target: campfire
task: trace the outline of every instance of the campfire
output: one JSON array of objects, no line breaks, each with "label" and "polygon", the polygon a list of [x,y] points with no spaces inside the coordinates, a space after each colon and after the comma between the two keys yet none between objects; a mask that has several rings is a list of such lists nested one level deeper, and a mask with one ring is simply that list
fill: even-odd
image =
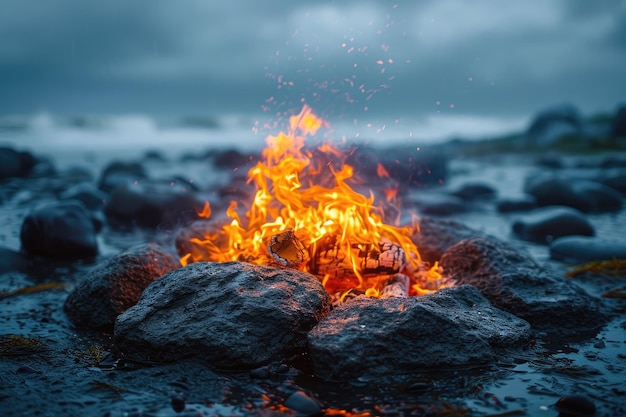
[{"label": "campfire", "polygon": [[[256,192],[243,217],[239,213],[240,202],[232,201],[226,212],[227,220],[219,229],[205,233],[204,239],[192,238],[190,252],[181,257],[183,267],[191,262],[210,261],[214,262],[241,261],[262,265],[272,265],[297,269],[318,276],[329,293],[338,295],[342,299],[349,294],[364,294],[369,297],[422,295],[438,289],[442,286],[439,264],[428,265],[422,260],[418,249],[410,237],[420,231],[415,216],[410,225],[399,225],[397,188],[390,186],[378,191],[386,197],[376,204],[374,191],[370,190],[368,196],[357,192],[353,187],[361,180],[355,176],[353,167],[345,162],[350,154],[328,143],[313,148],[304,146],[307,136],[314,136],[320,128],[328,128],[328,123],[317,117],[306,104],[299,113],[290,117],[288,131],[267,138],[267,147],[263,150],[261,160],[247,173],[247,182],[254,185]],[[199,216],[207,219],[211,216],[211,205],[207,201]],[[379,177],[390,177],[380,164],[376,169]],[[395,213],[394,220],[390,222],[385,213]]]}]

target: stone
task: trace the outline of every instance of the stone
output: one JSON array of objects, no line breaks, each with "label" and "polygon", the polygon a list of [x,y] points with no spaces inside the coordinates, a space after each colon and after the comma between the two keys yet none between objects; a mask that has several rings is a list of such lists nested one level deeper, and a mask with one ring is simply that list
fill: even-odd
[{"label": "stone", "polygon": [[7,272],[20,271],[27,269],[32,265],[31,261],[24,255],[9,248],[0,247],[0,274],[3,274]]},{"label": "stone", "polygon": [[77,326],[87,329],[99,329],[111,330],[117,316],[136,304],[144,289],[151,283],[166,273],[181,267],[178,259],[161,247],[154,244],[143,244],[131,248],[99,264],[81,279],[65,301],[64,310],[69,319]]},{"label": "stone", "polygon": [[110,164],[103,170],[100,178],[98,187],[103,191],[109,193],[119,186],[133,184],[148,178],[147,174],[142,164],[135,162],[122,162],[118,161]]},{"label": "stone", "polygon": [[118,317],[115,324],[114,339],[116,347],[129,358],[152,361],[173,361],[185,357],[200,357],[216,367],[233,369],[254,368],[305,352],[307,344],[306,335],[330,309],[330,298],[318,278],[306,273],[295,270],[268,267],[236,262],[221,263],[194,263],[165,275],[147,287],[137,304]]},{"label": "stone", "polygon": [[49,202],[42,204],[29,211],[22,224],[20,236],[22,248],[27,254],[66,259],[73,259],[88,258],[96,256],[98,252],[98,246],[96,238],[97,226],[90,213],[81,202],[73,200]]},{"label": "stone", "polygon": [[487,184],[479,183],[468,183],[462,185],[456,190],[450,193],[453,195],[460,198],[465,201],[487,200],[496,197],[497,193],[496,189],[491,186]]},{"label": "stone", "polygon": [[535,165],[546,168],[555,169],[555,170],[564,168],[566,164],[561,154],[554,152],[546,152],[538,156],[535,161]]},{"label": "stone", "polygon": [[483,233],[472,229],[456,221],[432,217],[423,217],[419,219],[419,232],[411,236],[411,240],[416,244],[423,260],[432,264],[433,263],[440,260],[442,256],[448,249],[459,242],[468,238],[485,236]]},{"label": "stone", "polygon": [[457,196],[437,193],[423,193],[413,202],[418,209],[420,213],[425,215],[446,216],[462,213],[467,211],[467,203],[462,199]]},{"label": "stone", "polygon": [[525,191],[535,198],[538,206],[544,206],[559,205],[572,207],[587,213],[601,213],[615,211],[621,209],[623,197],[613,189],[596,181],[580,179],[568,179],[553,175],[541,175],[536,177],[529,179],[525,185]]},{"label": "stone", "polygon": [[128,228],[136,227],[151,228],[163,227],[169,228],[188,223],[198,218],[197,213],[202,209],[204,202],[196,198],[195,194],[183,185],[170,185],[170,183],[155,183],[132,184],[119,186],[112,191],[104,211],[107,218],[113,227]]},{"label": "stone", "polygon": [[626,239],[608,239],[596,237],[572,236],[558,238],[550,243],[550,257],[556,260],[573,263],[584,263],[593,261],[597,261],[617,259],[626,259]]},{"label": "stone", "polygon": [[448,278],[458,285],[470,284],[476,287],[494,306],[517,316],[529,322],[533,328],[544,332],[556,339],[568,337],[573,340],[578,336],[582,337],[597,333],[607,321],[607,316],[601,312],[599,302],[571,281],[545,266],[541,266],[523,251],[504,242],[491,238],[471,238],[463,241],[448,249],[441,259],[440,263]]},{"label": "stone", "polygon": [[292,410],[296,411],[299,416],[312,416],[321,415],[322,409],[318,401],[309,395],[302,391],[296,391],[289,396],[285,401],[284,405]]},{"label": "stone", "polygon": [[482,365],[491,363],[497,359],[499,349],[509,347],[522,348],[530,335],[530,327],[527,322],[494,307],[473,286],[461,286],[456,288],[447,288],[426,296],[405,298],[375,299],[360,297],[339,305],[309,333],[310,354],[315,375],[323,379],[340,380],[391,375],[397,376],[418,370],[440,367]]},{"label": "stone", "polygon": [[526,133],[527,143],[542,146],[551,145],[566,137],[580,135],[583,128],[583,122],[579,112],[575,106],[568,104],[562,104],[541,111],[535,115]]},{"label": "stone", "polygon": [[563,207],[555,206],[553,207],[545,207],[536,209],[520,217],[513,222],[512,229],[517,236],[524,240],[545,244],[560,237],[573,235],[592,236],[595,234],[594,228],[581,211],[568,207]]},{"label": "stone", "polygon": [[626,104],[621,104],[618,108],[614,117],[610,133],[612,137],[622,138],[626,137]]},{"label": "stone", "polygon": [[619,192],[623,195],[626,195],[626,169],[618,169],[614,170],[609,170],[602,173],[597,179],[598,182],[611,188]]},{"label": "stone", "polygon": [[81,182],[83,183],[76,184],[70,187],[60,194],[60,198],[64,200],[77,200],[82,202],[85,206],[87,208],[91,210],[100,210],[104,208],[109,195],[102,191],[93,184],[89,182]]},{"label": "stone", "polygon": [[35,158],[31,153],[24,151],[17,151],[14,149],[7,147],[0,147],[0,181],[5,179],[17,177],[22,178],[28,176],[35,166],[37,162]]}]

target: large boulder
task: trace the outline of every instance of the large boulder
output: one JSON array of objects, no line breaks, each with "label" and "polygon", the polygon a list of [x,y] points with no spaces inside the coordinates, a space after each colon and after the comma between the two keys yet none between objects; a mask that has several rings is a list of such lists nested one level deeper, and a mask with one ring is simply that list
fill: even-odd
[{"label": "large boulder", "polygon": [[433,294],[421,297],[380,299],[358,298],[338,306],[309,333],[310,353],[313,363],[315,375],[327,379],[353,379],[363,376],[397,375],[425,368],[459,366],[468,366],[493,362],[498,356],[498,349],[510,347],[522,348],[530,335],[530,327],[528,323],[510,314],[493,307],[476,288],[469,286],[445,289]]},{"label": "large boulder", "polygon": [[96,236],[98,228],[94,218],[81,202],[73,200],[49,202],[39,205],[28,212],[22,224],[20,237],[23,250],[28,254],[67,259],[76,259],[94,257],[98,251]]},{"label": "large boulder", "polygon": [[173,361],[184,357],[197,356],[220,368],[246,368],[280,360],[305,351],[307,345],[306,334],[330,309],[330,297],[317,277],[295,270],[258,266],[237,262],[222,263],[195,263],[167,274],[147,287],[137,304],[118,317],[115,324],[114,339],[118,348],[130,358],[154,361]]},{"label": "large boulder", "polygon": [[607,318],[600,310],[599,302],[573,283],[549,268],[537,264],[530,256],[502,241],[484,238],[473,238],[460,242],[447,250],[440,261],[447,277],[459,285],[468,284],[477,287],[481,292],[494,306],[511,313],[529,322],[534,329],[544,331],[555,337],[583,335],[587,336],[600,330],[606,322]]},{"label": "large boulder", "polygon": [[569,236],[554,240],[550,245],[550,255],[552,259],[574,263],[581,263],[617,259],[626,259],[626,239],[609,239],[596,237],[576,236]]},{"label": "large boulder", "polygon": [[112,257],[92,270],[80,281],[66,300],[64,306],[65,313],[75,325],[89,329],[112,329],[117,316],[136,304],[145,288],[151,283],[166,273],[180,267],[179,261],[172,254],[155,244],[144,244],[132,248],[122,253]]}]

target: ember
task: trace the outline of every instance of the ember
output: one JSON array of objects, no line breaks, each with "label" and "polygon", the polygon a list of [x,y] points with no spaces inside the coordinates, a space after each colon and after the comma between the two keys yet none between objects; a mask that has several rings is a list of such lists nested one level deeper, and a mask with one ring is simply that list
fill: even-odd
[{"label": "ember", "polygon": [[[243,219],[238,215],[238,202],[232,201],[226,213],[231,220],[215,233],[206,233],[203,239],[191,238],[192,251],[181,258],[181,263],[204,261],[224,262],[235,260],[296,268],[319,276],[330,294],[356,289],[371,297],[378,297],[387,281],[395,274],[402,273],[410,278],[410,295],[420,295],[438,289],[441,277],[437,263],[427,268],[410,236],[418,232],[418,225],[396,226],[385,223],[383,207],[374,204],[374,194],[371,190],[368,197],[359,193],[348,184],[353,180],[354,168],[344,162],[347,154],[327,143],[312,150],[305,148],[305,139],[328,124],[314,115],[310,107],[305,105],[300,113],[289,118],[289,133],[280,132],[277,136],[269,136],[260,162],[249,170],[247,181],[255,185],[256,193]],[[391,200],[397,196],[394,189],[381,190]],[[198,216],[207,217],[211,214],[208,202]],[[382,165],[377,171],[380,177],[388,176]]]}]

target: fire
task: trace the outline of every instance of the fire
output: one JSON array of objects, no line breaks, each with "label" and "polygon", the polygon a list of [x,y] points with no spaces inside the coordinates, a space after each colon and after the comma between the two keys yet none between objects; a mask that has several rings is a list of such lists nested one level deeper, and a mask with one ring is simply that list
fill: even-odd
[{"label": "fire", "polygon": [[[384,208],[375,204],[373,191],[367,196],[356,192],[349,184],[354,174],[353,167],[344,163],[345,153],[327,143],[312,150],[305,148],[305,137],[315,135],[320,128],[327,126],[326,122],[314,115],[311,108],[305,105],[300,113],[289,118],[289,130],[267,138],[267,147],[263,150],[261,161],[249,170],[246,182],[255,186],[256,192],[243,218],[239,216],[238,202],[232,201],[225,214],[230,220],[214,233],[207,233],[204,239],[191,239],[191,243],[199,249],[182,257],[181,263],[204,261],[224,262],[235,260],[261,264],[279,264],[300,269],[318,275],[329,292],[344,291],[353,288],[363,290],[370,296],[377,296],[383,281],[390,276],[384,272],[402,272],[411,278],[412,294],[423,294],[429,282],[438,280],[437,265],[425,272],[418,249],[410,237],[417,232],[417,223],[402,227],[384,223]],[[208,202],[198,216],[207,217],[211,214]],[[389,176],[381,164],[377,170],[379,176]],[[385,190],[387,199],[396,198],[395,191]],[[377,275],[368,274],[376,269]]]}]

